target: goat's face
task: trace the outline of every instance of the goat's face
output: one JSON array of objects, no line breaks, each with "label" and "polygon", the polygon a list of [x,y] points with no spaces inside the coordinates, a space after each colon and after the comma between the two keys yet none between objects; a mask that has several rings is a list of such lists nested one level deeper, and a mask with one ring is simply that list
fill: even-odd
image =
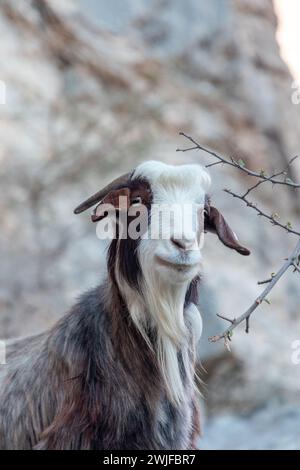
[{"label": "goat's face", "polygon": [[182,383],[181,368],[178,359],[178,349],[187,341],[187,327],[184,316],[187,294],[196,283],[191,282],[198,274],[201,268],[201,253],[204,231],[214,231],[225,245],[245,255],[249,254],[248,250],[239,244],[235,235],[217,209],[211,206],[206,194],[210,184],[210,179],[207,173],[202,167],[195,165],[172,166],[152,161],[141,164],[134,171],[119,178],[81,204],[74,212],[78,213],[98,203],[92,214],[92,220],[104,222],[112,217],[106,217],[111,211],[116,228],[108,252],[108,270],[112,285],[116,287],[125,303],[131,318],[144,339],[150,346],[149,327],[155,327],[156,334],[155,345],[158,361],[169,397],[176,403],[184,400],[185,390]]},{"label": "goat's face", "polygon": [[165,281],[173,283],[187,282],[193,279],[199,272],[201,268],[201,250],[203,243],[206,193],[210,185],[210,178],[206,171],[198,165],[189,165],[173,166],[158,162],[149,161],[137,167],[132,176],[133,180],[143,180],[148,182],[151,189],[151,205],[149,213],[149,221],[147,229],[141,238],[138,248],[138,254],[142,270],[152,271],[152,275],[160,277]]},{"label": "goat's face", "polygon": [[111,245],[115,255],[111,264],[132,284],[136,284],[138,271],[142,270],[145,276],[151,276],[169,283],[185,283],[193,279],[201,270],[201,252],[205,230],[214,232],[225,245],[246,256],[250,252],[238,243],[236,236],[218,210],[210,205],[207,194],[210,184],[210,177],[204,168],[199,165],[189,165],[173,166],[151,160],[138,166],[134,171],[119,178],[81,204],[74,212],[78,213],[98,203],[92,214],[92,221],[103,221],[111,208],[118,220],[118,229]]}]

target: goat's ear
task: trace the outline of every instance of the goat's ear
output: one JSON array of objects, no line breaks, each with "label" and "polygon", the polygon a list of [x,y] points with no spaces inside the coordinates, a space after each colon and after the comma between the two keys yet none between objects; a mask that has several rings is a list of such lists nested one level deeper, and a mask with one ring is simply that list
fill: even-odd
[{"label": "goat's ear", "polygon": [[222,243],[228,247],[235,250],[241,254],[246,256],[250,254],[249,250],[239,244],[238,239],[234,232],[233,232],[220,212],[216,208],[212,206],[208,206],[207,211],[205,215],[205,223],[204,227],[205,231],[209,231],[217,234]]},{"label": "goat's ear", "polygon": [[115,190],[111,190],[101,201],[96,207],[93,212],[91,218],[93,222],[97,222],[97,221],[101,220],[107,216],[109,212],[109,206],[111,209],[113,205],[115,210],[123,210],[127,211],[129,207],[130,203],[130,189],[127,187]]}]

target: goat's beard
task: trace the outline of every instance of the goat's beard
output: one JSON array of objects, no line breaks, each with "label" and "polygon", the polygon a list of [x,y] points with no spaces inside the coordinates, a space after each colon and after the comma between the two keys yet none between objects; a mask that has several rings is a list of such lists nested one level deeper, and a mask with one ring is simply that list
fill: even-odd
[{"label": "goat's beard", "polygon": [[[153,326],[156,330],[157,334],[157,339],[156,350],[158,362],[164,379],[168,394],[172,401],[179,403],[184,398],[184,392],[178,357],[179,350],[184,355],[188,341],[187,329],[184,320],[184,304],[187,287],[187,283],[177,284],[172,284],[161,278],[155,270],[147,270],[143,277],[143,285],[142,290],[145,302],[146,311],[150,318]],[[186,362],[184,356],[182,361]]]},{"label": "goat's beard", "polygon": [[[184,398],[184,389],[180,369],[178,353],[181,352],[183,365],[186,374],[190,373],[189,367],[188,348],[189,347],[188,334],[184,319],[184,307],[185,297],[188,286],[188,282],[177,284],[173,284],[158,275],[157,271],[147,266],[147,271],[142,273],[139,291],[129,286],[125,279],[120,278],[120,270],[116,274],[116,278],[120,291],[126,302],[129,312],[134,323],[143,337],[148,347],[154,349],[169,399],[176,404],[180,403]],[[155,331],[156,340],[154,344],[149,337],[149,331]]]}]

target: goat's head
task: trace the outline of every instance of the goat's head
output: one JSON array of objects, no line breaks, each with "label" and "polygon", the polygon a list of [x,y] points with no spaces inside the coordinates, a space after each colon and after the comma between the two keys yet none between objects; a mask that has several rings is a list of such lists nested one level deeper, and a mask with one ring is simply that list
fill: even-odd
[{"label": "goat's head", "polygon": [[[120,265],[120,271],[130,283],[136,282],[139,269],[146,270],[166,282],[178,283],[190,281],[199,273],[201,262],[201,251],[205,231],[215,232],[223,244],[243,255],[248,255],[250,251],[239,244],[236,236],[218,210],[211,205],[207,194],[210,184],[210,177],[204,168],[199,165],[188,165],[174,166],[154,161],[149,161],[140,165],[132,172],[122,176],[88,199],[75,209],[75,213],[79,213],[98,203],[92,214],[92,221],[103,221],[104,217],[111,212],[118,215],[119,225],[122,220],[122,213],[127,215],[125,225],[126,233],[118,231],[115,235],[119,242],[115,241],[114,246],[119,244],[118,251],[123,254],[118,261]],[[139,257],[134,262],[134,256]],[[135,272],[129,273],[130,268]],[[134,248],[133,252],[130,247]]]},{"label": "goat's head", "polygon": [[125,302],[132,319],[146,342],[150,345],[149,331],[155,327],[157,356],[169,396],[175,402],[182,400],[184,396],[177,350],[188,339],[183,307],[191,303],[190,294],[193,290],[201,268],[201,252],[205,230],[215,232],[224,244],[244,255],[248,255],[249,251],[238,243],[237,238],[217,209],[211,206],[207,194],[210,184],[210,178],[205,169],[198,165],[173,166],[151,160],[138,166],[134,171],[119,178],[76,208],[74,213],[79,213],[98,203],[92,214],[92,220],[104,222],[111,217],[107,217],[111,211],[117,229],[109,247],[108,262],[108,270],[111,278]]}]

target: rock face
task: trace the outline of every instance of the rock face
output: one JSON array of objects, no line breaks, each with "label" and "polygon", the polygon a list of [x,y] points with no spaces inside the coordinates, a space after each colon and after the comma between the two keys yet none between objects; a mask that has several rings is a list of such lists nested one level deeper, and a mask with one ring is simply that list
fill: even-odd
[{"label": "rock face", "polygon": [[[202,153],[176,153],[175,149],[188,143],[178,136],[179,131],[187,131],[203,144],[225,154],[243,158],[250,167],[270,170],[286,166],[288,160],[299,152],[300,108],[291,102],[293,80],[281,59],[275,39],[276,20],[271,1],[243,0],[180,1],[174,0],[81,1],[77,6],[70,1],[20,0],[14,2],[3,0],[0,6],[1,50],[0,78],[6,89],[6,104],[0,104],[1,121],[0,126],[1,233],[0,310],[1,337],[32,334],[53,324],[81,291],[98,282],[105,269],[105,256],[86,215],[76,217],[71,213],[78,202],[113,177],[146,159],[155,158],[174,163],[192,161],[205,164],[212,160]],[[210,170],[214,182],[212,198],[253,253],[247,261],[221,246],[211,234],[206,239],[206,272],[202,292],[202,309],[205,326],[200,354],[209,373],[201,375],[206,385],[207,434],[203,445],[211,448],[215,435],[224,424],[220,417],[225,411],[232,426],[239,428],[244,419],[235,414],[251,413],[254,417],[249,428],[249,447],[256,447],[260,421],[271,428],[271,420],[263,419],[256,409],[264,407],[272,394],[278,402],[267,411],[279,413],[281,403],[299,404],[299,369],[291,361],[291,343],[300,337],[299,304],[300,298],[299,279],[290,273],[271,295],[271,305],[262,306],[251,322],[251,334],[247,336],[241,330],[234,333],[233,355],[224,352],[222,344],[207,344],[208,335],[220,332],[224,327],[214,314],[238,315],[246,309],[260,290],[256,283],[277,269],[294,241],[222,192],[224,185],[241,192],[252,182],[232,170],[218,166]],[[296,219],[299,194],[265,186],[256,196],[266,210],[279,212],[283,221]],[[238,432],[233,432],[231,441],[215,439],[220,447],[240,447],[244,445]],[[259,446],[286,446],[277,431],[273,440],[260,441]],[[293,434],[296,425],[291,425],[289,447],[300,446]],[[296,161],[290,176],[300,179],[300,165]],[[294,415],[294,423],[300,424],[299,415]]]},{"label": "rock face", "polygon": [[279,450],[292,450],[300,448],[300,441],[298,432],[300,417],[299,411],[290,406],[279,406],[274,404],[249,416],[237,417],[230,414],[217,418],[213,418],[207,427],[205,436],[199,444],[199,448],[203,450],[231,449],[233,445],[235,450],[262,450],[266,449]]}]

